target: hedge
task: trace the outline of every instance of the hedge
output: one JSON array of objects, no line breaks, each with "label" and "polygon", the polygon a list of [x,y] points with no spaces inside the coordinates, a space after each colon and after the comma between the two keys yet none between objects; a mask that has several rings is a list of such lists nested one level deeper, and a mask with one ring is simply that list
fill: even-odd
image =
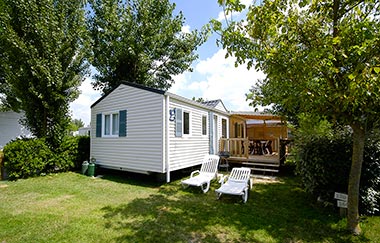
[{"label": "hedge", "polygon": [[29,139],[19,139],[9,142],[4,148],[4,165],[10,180],[16,180],[22,178],[26,178],[43,174],[67,171],[69,170],[78,169],[83,160],[88,160],[89,156],[89,148],[90,140],[88,136],[79,136],[77,137],[66,137],[59,148],[54,151],[50,149],[44,139],[39,139],[35,138]]},{"label": "hedge", "polygon": [[[351,164],[352,146],[351,136],[336,137],[338,138],[314,138],[298,146],[297,151],[297,173],[301,178],[306,190],[315,196],[326,201],[334,202],[334,192],[340,192],[347,193],[349,173]],[[366,141],[360,185],[360,213],[370,215],[380,215],[380,137],[378,132],[372,132]]]}]

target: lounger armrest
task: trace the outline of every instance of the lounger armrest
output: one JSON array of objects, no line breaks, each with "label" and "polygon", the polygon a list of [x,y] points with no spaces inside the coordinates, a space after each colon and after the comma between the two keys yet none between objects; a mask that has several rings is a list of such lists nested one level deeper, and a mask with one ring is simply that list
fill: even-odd
[{"label": "lounger armrest", "polygon": [[192,172],[190,176],[190,178],[194,176],[194,174],[199,173],[201,172],[198,170],[196,170]]}]

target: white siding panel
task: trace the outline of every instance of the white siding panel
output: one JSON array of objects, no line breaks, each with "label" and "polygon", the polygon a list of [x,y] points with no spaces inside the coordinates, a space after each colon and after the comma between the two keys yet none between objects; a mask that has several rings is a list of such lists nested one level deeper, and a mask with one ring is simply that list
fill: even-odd
[{"label": "white siding panel", "polygon": [[[160,94],[145,90],[125,85],[121,85],[92,108],[91,113],[91,156],[96,158],[97,164],[110,167],[119,168],[125,170],[130,170],[146,172],[163,172],[163,154],[162,147],[164,131],[162,125],[164,96]],[[127,137],[121,137],[111,138],[103,137],[96,137],[96,114],[102,113],[113,112],[127,109]]]},{"label": "white siding panel", "polygon": [[171,99],[170,105],[170,109],[180,108],[184,111],[190,112],[190,118],[191,134],[180,137],[175,137],[175,122],[169,122],[169,129],[170,145],[169,149],[170,153],[170,160],[169,162],[171,171],[189,167],[201,164],[204,155],[209,153],[209,142],[208,135],[202,135],[202,115],[206,115],[208,118],[208,110],[192,106],[181,101],[173,99]]},{"label": "white siding panel", "polygon": [[30,131],[27,128],[20,124],[20,119],[24,118],[22,113],[17,113],[12,111],[8,111],[6,112],[0,112],[0,149],[6,145],[7,143],[16,138],[20,136],[27,137],[31,137],[32,135]]},{"label": "white siding panel", "polygon": [[224,106],[220,101],[216,106],[215,108],[221,111],[226,112],[227,112],[227,111]]}]

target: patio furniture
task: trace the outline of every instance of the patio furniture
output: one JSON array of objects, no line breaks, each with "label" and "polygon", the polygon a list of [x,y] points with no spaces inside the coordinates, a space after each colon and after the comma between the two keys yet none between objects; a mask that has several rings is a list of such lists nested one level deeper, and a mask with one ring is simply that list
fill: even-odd
[{"label": "patio furniture", "polygon": [[243,202],[246,203],[248,198],[248,193],[251,186],[252,188],[250,177],[251,170],[252,169],[243,167],[241,168],[233,168],[226,182],[224,182],[226,177],[221,179],[221,184],[222,184],[220,188],[215,190],[217,194],[217,199],[219,199],[222,194],[226,194],[233,195],[242,196]]},{"label": "patio furniture", "polygon": [[218,169],[219,157],[218,155],[205,155],[200,170],[193,171],[188,179],[181,181],[182,187],[186,188],[189,186],[197,186],[201,187],[202,190],[205,194],[209,189],[211,180],[216,178]]},{"label": "patio furniture", "polygon": [[224,168],[226,168],[227,173],[228,171],[229,166],[228,159],[230,157],[230,153],[227,151],[220,151],[218,154],[220,158],[219,169]]}]

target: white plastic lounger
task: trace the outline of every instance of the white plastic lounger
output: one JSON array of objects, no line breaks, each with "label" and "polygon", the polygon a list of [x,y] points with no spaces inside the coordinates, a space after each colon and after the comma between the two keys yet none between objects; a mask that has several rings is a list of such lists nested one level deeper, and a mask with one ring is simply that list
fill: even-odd
[{"label": "white plastic lounger", "polygon": [[243,168],[233,168],[230,174],[226,183],[224,183],[224,177],[221,181],[222,184],[220,188],[215,190],[217,194],[217,198],[219,199],[222,194],[226,194],[242,196],[244,203],[246,203],[248,199],[248,192],[251,185],[250,182],[250,177],[251,169],[242,167]]},{"label": "white plastic lounger", "polygon": [[190,178],[185,180],[181,181],[182,186],[185,188],[189,186],[197,186],[201,187],[202,190],[205,194],[209,189],[211,180],[216,178],[217,176],[217,171],[218,167],[219,157],[218,155],[206,155],[203,160],[202,165],[200,170],[193,171],[190,176]]}]

